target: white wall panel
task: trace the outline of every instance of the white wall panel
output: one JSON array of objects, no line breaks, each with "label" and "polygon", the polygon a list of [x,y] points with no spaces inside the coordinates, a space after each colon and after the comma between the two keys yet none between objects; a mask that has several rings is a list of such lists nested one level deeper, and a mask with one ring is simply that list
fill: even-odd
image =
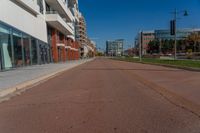
[{"label": "white wall panel", "polygon": [[16,4],[9,0],[0,0],[0,20],[22,31],[31,35],[32,36],[37,38],[45,42],[47,42],[47,28],[44,16],[42,15],[35,16],[22,8],[23,7],[20,7]]}]

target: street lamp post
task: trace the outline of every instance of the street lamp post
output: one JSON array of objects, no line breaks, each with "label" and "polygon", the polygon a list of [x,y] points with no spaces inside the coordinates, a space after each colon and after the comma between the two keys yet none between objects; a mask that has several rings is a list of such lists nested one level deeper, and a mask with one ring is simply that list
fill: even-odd
[{"label": "street lamp post", "polygon": [[134,43],[133,43],[131,52],[134,59]]},{"label": "street lamp post", "polygon": [[159,39],[159,53],[161,57],[162,51],[162,39]]},{"label": "street lamp post", "polygon": [[[174,17],[174,60],[178,59],[177,58],[177,23],[176,25],[177,21],[177,17],[178,13],[182,13],[180,12],[178,12],[176,8],[174,12],[173,11]],[[186,10],[181,12],[184,12],[184,16],[188,16],[188,12]]]},{"label": "street lamp post", "polygon": [[141,32],[140,35],[139,50],[139,58],[141,63],[142,59],[142,51],[143,53],[142,47],[143,39],[142,41],[143,37],[143,32]]},{"label": "street lamp post", "polygon": [[175,32],[174,39],[175,43],[174,41],[175,44],[174,45],[174,60],[178,59],[177,58],[177,24],[176,26],[177,18],[177,9],[175,9],[174,16],[174,20],[175,28],[174,26],[175,30],[174,28]]}]

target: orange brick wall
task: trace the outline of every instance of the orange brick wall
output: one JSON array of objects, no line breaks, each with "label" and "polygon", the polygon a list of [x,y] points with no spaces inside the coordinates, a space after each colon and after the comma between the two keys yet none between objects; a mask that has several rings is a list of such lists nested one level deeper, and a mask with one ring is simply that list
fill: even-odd
[{"label": "orange brick wall", "polygon": [[72,40],[74,39],[68,38],[66,36],[62,35],[61,34],[59,38],[58,32],[55,28],[52,32],[52,51],[53,61],[56,62],[60,62],[60,61],[64,62],[68,60],[78,60],[79,58],[79,51],[75,51],[68,48],[67,49],[63,46],[59,46],[61,50],[60,51],[61,56],[61,60],[59,60],[59,53],[57,44],[60,43],[66,45],[64,46],[69,46],[73,48],[79,49],[79,45],[78,42],[74,41]]},{"label": "orange brick wall", "polygon": [[58,62],[58,50],[56,45],[57,43],[57,31],[54,29],[52,32],[52,55],[53,53],[52,57],[53,55],[53,60],[54,62]]}]

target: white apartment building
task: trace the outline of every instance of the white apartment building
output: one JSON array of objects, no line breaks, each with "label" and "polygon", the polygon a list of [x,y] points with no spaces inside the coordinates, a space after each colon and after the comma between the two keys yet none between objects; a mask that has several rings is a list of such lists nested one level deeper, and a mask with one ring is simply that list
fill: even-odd
[{"label": "white apartment building", "polygon": [[81,13],[77,14],[78,20],[77,22],[76,20],[75,31],[75,36],[76,34],[75,38],[77,42],[78,41],[80,45],[80,54],[81,58],[91,57],[91,55],[94,56],[95,54],[95,47],[96,47],[94,42],[90,40],[88,36],[87,35],[87,31],[86,22],[84,17]]},{"label": "white apartment building", "polygon": [[0,0],[0,70],[5,70],[16,67],[25,66],[36,64],[41,64],[48,63],[52,61],[58,62],[59,61],[67,61],[67,55],[70,56],[69,59],[74,59],[78,54],[78,47],[75,42],[75,22],[77,19],[76,15],[79,11],[78,10],[78,0]]}]

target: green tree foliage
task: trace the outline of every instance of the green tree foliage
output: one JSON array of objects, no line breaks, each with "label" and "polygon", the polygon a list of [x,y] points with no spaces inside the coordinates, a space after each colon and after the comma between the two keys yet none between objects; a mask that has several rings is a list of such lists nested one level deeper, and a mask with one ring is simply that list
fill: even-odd
[{"label": "green tree foliage", "polygon": [[167,53],[171,53],[173,50],[174,41],[172,40],[162,40],[161,45],[162,53],[166,54]]},{"label": "green tree foliage", "polygon": [[152,40],[154,41],[150,41],[148,45],[148,53],[152,53],[150,54],[155,53],[159,53],[159,45],[160,45],[158,40]]},{"label": "green tree foliage", "polygon": [[96,52],[96,56],[104,56],[104,53],[100,52]]},{"label": "green tree foliage", "polygon": [[200,32],[195,32],[191,34],[187,37],[189,38],[186,38],[187,41],[189,45],[188,44],[187,49],[192,49],[193,52],[200,52]]},{"label": "green tree foliage", "polygon": [[[177,40],[177,52],[182,53],[188,52],[188,50],[192,50],[192,52],[200,52],[200,32],[197,32],[190,34],[188,37],[180,40]],[[173,53],[174,49],[174,40],[170,39],[172,40],[159,40],[155,39],[155,40],[149,42],[148,47],[148,51],[147,51],[149,54],[158,53],[160,52],[159,50],[161,49],[161,53],[165,54],[172,53]],[[161,48],[160,47],[161,45]]]}]

